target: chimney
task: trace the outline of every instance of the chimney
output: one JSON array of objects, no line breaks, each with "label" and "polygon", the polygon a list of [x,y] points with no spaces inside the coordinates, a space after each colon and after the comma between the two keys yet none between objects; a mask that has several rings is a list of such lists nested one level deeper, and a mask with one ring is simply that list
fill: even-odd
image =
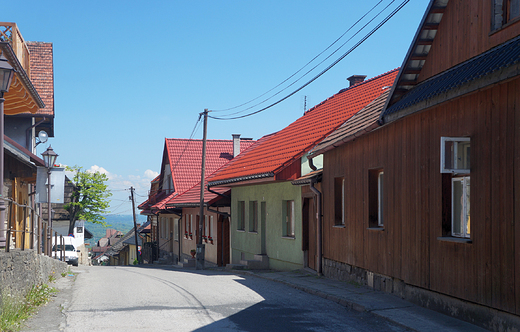
[{"label": "chimney", "polygon": [[233,157],[236,157],[240,152],[240,134],[232,134],[233,140]]},{"label": "chimney", "polygon": [[347,78],[347,79],[350,83],[349,87],[350,87],[359,83],[363,82],[367,76],[365,75],[353,75]]}]

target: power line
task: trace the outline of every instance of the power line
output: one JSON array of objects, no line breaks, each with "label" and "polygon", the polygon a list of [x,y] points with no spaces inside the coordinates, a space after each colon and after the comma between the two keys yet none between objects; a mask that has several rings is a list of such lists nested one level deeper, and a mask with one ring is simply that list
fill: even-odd
[{"label": "power line", "polygon": [[[264,96],[282,85],[288,81],[295,76],[334,45],[341,39],[362,20],[369,14],[378,6],[384,1],[381,0],[375,5],[367,12],[345,31],[345,32],[326,48],[293,74],[283,81],[271,89],[262,94],[257,97],[239,105],[232,107],[220,110],[211,110],[214,112],[221,112],[235,109],[241,107],[250,103]],[[267,99],[268,100],[272,98],[289,87],[287,87],[282,90],[276,94],[272,96]],[[329,58],[332,54],[336,53],[339,49],[338,49],[330,55],[325,60]],[[304,76],[300,77],[296,82],[305,76],[308,72]],[[257,106],[258,104],[251,106],[253,107]],[[393,0],[390,4],[394,2],[396,0]],[[344,43],[340,48],[344,46]],[[259,103],[265,102],[266,100]],[[380,14],[379,13],[376,17]]]},{"label": "power line", "polygon": [[243,110],[233,113],[228,114],[227,116],[238,114],[242,113],[248,110],[260,105],[278,95],[292,86],[309,74],[335,54],[349,42],[358,34],[376,19],[383,12],[396,0],[392,0],[389,4],[370,20],[362,27],[355,32],[352,36],[333,52],[324,59],[286,87],[282,89],[268,98],[258,103]]},{"label": "power line", "polygon": [[198,118],[192,131],[188,140],[187,141],[181,154],[178,158],[175,164],[172,168],[172,171],[175,170],[183,155],[187,149],[188,145],[191,141],[192,137],[193,139],[194,134],[201,123],[202,113],[200,113]]},{"label": "power line", "polygon": [[301,90],[313,82],[320,77],[337,64],[353,51],[372,35],[380,28],[390,19],[406,5],[410,0],[405,0],[395,9],[381,22],[373,29],[367,34],[351,48],[339,58],[330,65],[300,87],[284,97],[273,103],[268,106],[254,112],[248,113],[249,114],[233,117],[218,117],[210,116],[210,118],[218,120],[231,120],[243,118],[257,114],[266,110],[278,104],[287,99]]}]

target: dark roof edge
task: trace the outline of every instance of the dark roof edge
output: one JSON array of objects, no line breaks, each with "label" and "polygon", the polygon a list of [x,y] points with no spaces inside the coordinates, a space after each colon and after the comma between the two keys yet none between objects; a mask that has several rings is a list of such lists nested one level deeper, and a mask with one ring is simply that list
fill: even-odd
[{"label": "dark roof edge", "polygon": [[212,181],[208,182],[208,187],[218,186],[221,185],[239,182],[244,181],[257,179],[270,177],[274,177],[274,173],[272,172],[267,172],[269,173],[264,173],[239,177],[224,180]]},{"label": "dark roof edge", "polygon": [[415,46],[420,36],[423,27],[436,0],[430,0],[430,2],[417,29],[414,37],[411,43],[397,75],[391,88],[389,96],[383,107],[383,111],[380,116],[379,120],[383,125],[383,118],[382,116],[384,112],[388,107],[400,79],[404,70],[406,70],[406,66],[409,58],[413,53],[415,49]]},{"label": "dark roof edge", "polygon": [[454,99],[471,93],[481,89],[489,87],[520,75],[520,62],[509,67],[499,70],[475,80],[465,83],[457,88],[451,89],[445,92],[402,109],[394,113],[388,114],[383,117],[385,123],[394,121],[411,114],[416,113]]},{"label": "dark roof edge", "polygon": [[381,126],[381,125],[377,119],[376,121],[367,127],[363,128],[356,132],[343,138],[337,142],[323,148],[319,150],[314,151],[306,157],[309,159],[315,158],[319,155],[345,144],[370,132]]},{"label": "dark roof edge", "polygon": [[35,100],[39,108],[45,108],[45,105],[24,69],[19,61],[12,48],[9,42],[1,41],[0,44],[0,49],[5,52],[5,57],[12,63],[15,70],[18,74],[22,82],[29,91]]}]

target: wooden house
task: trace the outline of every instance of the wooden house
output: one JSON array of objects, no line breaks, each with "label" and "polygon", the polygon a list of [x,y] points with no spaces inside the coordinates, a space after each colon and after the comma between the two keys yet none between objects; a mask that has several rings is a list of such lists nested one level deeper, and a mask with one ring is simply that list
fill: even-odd
[{"label": "wooden house", "polygon": [[[54,92],[52,54],[52,43],[26,42],[16,24],[7,22],[0,22],[0,54],[16,70],[9,89],[3,96],[4,116],[3,120],[4,128],[2,140],[4,144],[4,166],[3,175],[4,191],[0,194],[18,204],[35,208],[34,196],[29,195],[35,190],[37,167],[44,166],[43,160],[35,155],[35,132],[45,130],[49,136],[53,136],[54,102]],[[28,213],[23,208],[5,202],[6,210],[0,209],[0,247],[6,246],[6,229],[10,227],[12,231],[9,245],[14,248],[29,248],[37,240],[28,233],[37,228],[36,218],[30,218]],[[21,232],[25,229],[26,233]]]},{"label": "wooden house", "polygon": [[361,282],[492,330],[517,330],[520,325],[520,98],[520,1],[449,0],[433,0],[429,4],[378,121],[371,120],[370,125],[339,134],[313,151],[314,155],[324,154],[322,191],[323,197],[323,273],[328,276]]}]

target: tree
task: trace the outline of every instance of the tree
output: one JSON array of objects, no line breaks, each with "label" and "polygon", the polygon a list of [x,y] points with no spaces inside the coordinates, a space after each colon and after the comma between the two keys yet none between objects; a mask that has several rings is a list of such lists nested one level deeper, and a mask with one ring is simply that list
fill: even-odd
[{"label": "tree", "polygon": [[98,172],[83,171],[81,167],[76,166],[72,167],[67,167],[67,170],[76,172],[73,178],[74,188],[71,197],[71,202],[63,206],[69,213],[69,234],[73,234],[76,220],[83,220],[94,223],[105,224],[103,220],[106,218],[102,215],[108,212],[109,203],[108,198],[113,196],[107,188],[107,184],[108,178],[105,174]]}]

